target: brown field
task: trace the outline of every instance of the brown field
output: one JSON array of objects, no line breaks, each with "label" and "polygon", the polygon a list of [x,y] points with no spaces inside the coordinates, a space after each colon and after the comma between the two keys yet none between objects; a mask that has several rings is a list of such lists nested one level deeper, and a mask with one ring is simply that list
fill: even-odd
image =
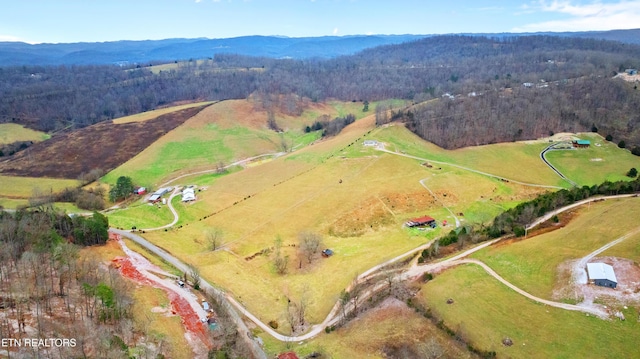
[{"label": "brown field", "polygon": [[181,110],[160,116],[154,120],[121,124],[114,124],[110,121],[104,122],[75,131],[54,136],[49,140],[35,144],[28,149],[14,155],[10,160],[0,163],[0,171],[2,175],[34,177],[64,178],[75,179],[81,174],[97,168],[107,171],[112,169],[127,161],[159,138],[183,123],[202,110],[204,106]]}]

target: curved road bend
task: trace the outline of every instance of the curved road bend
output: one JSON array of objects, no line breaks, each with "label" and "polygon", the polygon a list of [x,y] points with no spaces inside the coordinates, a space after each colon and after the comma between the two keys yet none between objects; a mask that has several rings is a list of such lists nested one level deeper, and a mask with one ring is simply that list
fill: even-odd
[{"label": "curved road bend", "polygon": [[419,160],[427,162],[440,164],[449,166],[461,169],[479,174],[493,178],[510,182],[527,186],[534,187],[544,188],[559,189],[564,189],[564,187],[528,183],[519,181],[480,171],[476,170],[456,164],[428,159],[406,154],[396,152],[385,149],[386,148],[376,147],[376,150],[396,155]]},{"label": "curved road bend", "polygon": [[[336,303],[331,311],[322,323],[313,326],[310,332],[303,335],[293,337],[280,334],[264,323],[229,295],[202,279],[202,287],[207,291],[216,294],[219,298],[223,298],[240,312],[271,336],[280,341],[299,341],[309,339],[320,333],[326,326],[335,324],[340,318],[340,302]],[[474,252],[491,245],[502,238],[498,238],[484,243],[440,262],[419,266],[415,266],[398,276],[401,281],[415,278],[423,273],[450,266],[454,262],[467,256]],[[188,267],[172,255],[141,237],[128,231],[111,228],[110,231],[130,239],[142,246],[183,272],[188,272]],[[639,197],[635,194],[590,198],[556,210],[540,218],[527,227],[529,229],[549,219],[554,215],[592,201],[630,197]],[[431,243],[427,243],[407,252],[373,268],[377,269],[401,259],[414,252],[428,247]],[[234,319],[238,325],[239,332],[251,338],[251,334],[237,312],[231,311]],[[359,276],[359,280],[366,278],[374,271],[370,269]],[[251,344],[257,346],[254,340]],[[373,290],[379,290],[382,287]]]},{"label": "curved road bend", "polygon": [[[164,250],[141,237],[128,231],[110,228],[109,231],[130,239],[140,245],[144,247],[170,264],[179,270],[185,273],[189,273],[189,268],[182,262]],[[253,336],[244,322],[238,314],[233,308],[229,308],[230,315],[236,324],[241,338],[246,338],[246,341],[251,347],[252,352],[256,358],[267,359],[266,354],[255,340],[251,339]],[[203,279],[201,279],[201,286],[207,293],[213,293],[217,297],[231,299],[229,296]],[[221,303],[222,306],[229,303]]]},{"label": "curved road bend", "polygon": [[548,146],[540,153],[540,157],[545,164],[551,169],[560,177],[572,185],[572,186],[577,187],[577,183],[576,183],[569,179],[556,168],[547,160],[545,155],[548,151],[555,150],[560,150],[558,149],[553,148],[560,143],[555,143]]},{"label": "curved road bend", "polygon": [[506,280],[498,274],[486,264],[478,260],[472,259],[459,259],[461,260],[453,261],[448,263],[449,266],[455,266],[461,264],[474,264],[481,267],[490,275],[505,285],[519,294],[536,302],[558,308],[568,310],[585,312],[594,315],[603,319],[607,319],[608,317],[606,310],[596,307],[575,305],[551,301],[537,297],[517,287]]}]

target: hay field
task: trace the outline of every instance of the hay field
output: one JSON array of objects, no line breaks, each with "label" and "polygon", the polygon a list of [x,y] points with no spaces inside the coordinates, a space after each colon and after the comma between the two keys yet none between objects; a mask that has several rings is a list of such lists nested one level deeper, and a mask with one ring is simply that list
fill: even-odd
[{"label": "hay field", "polygon": [[539,143],[521,142],[504,143],[463,148],[454,150],[446,150],[425,141],[409,131],[401,125],[397,125],[381,128],[371,133],[370,138],[379,140],[388,144],[387,149],[394,151],[403,151],[414,156],[451,163],[511,179],[529,183],[560,186],[566,186],[566,183],[544,164],[538,154],[549,144],[540,142]]},{"label": "hay field", "polygon": [[580,185],[592,185],[599,184],[605,181],[610,181],[631,180],[625,174],[633,167],[640,170],[640,157],[632,155],[628,150],[618,148],[617,144],[607,141],[597,134],[591,133],[579,134],[580,138],[591,141],[591,146],[587,148],[571,150],[555,151],[548,152],[546,156],[550,163],[552,164],[567,177]]},{"label": "hay field", "polygon": [[[577,216],[572,219],[567,226],[554,231],[502,246],[492,246],[475,253],[472,257],[483,261],[508,281],[534,295],[542,298],[551,299],[553,289],[558,279],[558,265],[568,260],[580,258],[636,228],[638,223],[635,219],[640,217],[640,201],[637,197],[627,199],[609,200],[584,206],[577,210]],[[621,254],[615,246],[610,250]],[[627,245],[623,242],[619,245]]]},{"label": "hay field", "polygon": [[35,190],[45,193],[51,192],[56,192],[68,187],[75,187],[79,184],[77,180],[65,179],[39,178],[7,176],[0,175],[0,197],[4,197],[14,199],[27,199],[33,195]]},{"label": "hay field", "polygon": [[46,133],[30,129],[18,124],[8,123],[4,123],[0,125],[0,145],[8,144],[19,141],[29,141],[38,142],[43,141],[51,137]]},{"label": "hay field", "polygon": [[215,103],[215,101],[207,101],[205,102],[200,102],[168,107],[140,113],[115,119],[113,121],[114,124],[121,124],[133,122],[142,122],[154,119],[162,115],[181,110]]},{"label": "hay field", "polygon": [[341,111],[355,110],[355,105],[339,103],[325,104],[311,104],[300,117],[277,115],[276,122],[287,132],[279,134],[267,128],[267,112],[255,109],[254,104],[247,100],[230,100],[213,104],[174,130],[168,133],[139,154],[104,177],[103,182],[114,183],[118,176],[125,175],[132,177],[135,183],[152,187],[158,185],[164,180],[198,169],[210,169],[221,162],[226,164],[257,155],[282,151],[282,143],[299,148],[317,139],[317,134],[304,134],[303,129],[305,125],[309,125],[321,114],[336,115]]},{"label": "hay field", "polygon": [[[611,320],[604,320],[578,312],[569,311],[546,306],[533,302],[508,288],[490,276],[480,266],[464,265],[446,271],[438,275],[430,282],[423,286],[419,296],[424,305],[432,309],[433,313],[441,318],[446,326],[459,333],[476,347],[482,350],[497,351],[497,357],[520,358],[624,358],[633,357],[637,350],[637,345],[639,338],[640,322],[636,321],[638,308],[631,307],[623,311],[627,321]],[[512,339],[513,345],[509,347],[502,344],[502,340],[507,337]],[[453,304],[446,303],[449,298],[454,300]]]},{"label": "hay field", "polygon": [[[335,302],[340,291],[350,283],[355,276],[374,265],[426,242],[448,229],[421,232],[404,230],[401,224],[410,218],[427,214],[454,224],[453,217],[418,182],[423,179],[434,188],[436,195],[455,211],[469,213],[469,221],[481,217],[480,213],[501,211],[504,202],[516,202],[531,195],[522,188],[467,171],[460,170],[427,168],[416,160],[383,153],[362,147],[361,140],[373,127],[373,116],[357,122],[337,137],[323,141],[284,157],[225,176],[213,179],[195,204],[177,205],[181,214],[192,215],[182,228],[167,232],[150,233],[145,236],[185,260],[199,265],[203,276],[228,290],[265,321],[276,320],[282,323],[286,297],[297,298],[306,285],[311,285],[309,317],[313,322],[321,321]],[[295,247],[298,232],[310,230],[323,234],[325,246],[334,250],[337,255],[327,260],[318,260],[311,265],[301,262]],[[283,253],[289,256],[290,275],[282,276],[276,274],[269,255],[259,255],[249,260],[244,259],[272,247],[277,236],[283,240]],[[225,250],[212,253],[207,250],[206,233],[211,228],[220,229],[224,234]],[[212,216],[204,219],[207,209]]]}]

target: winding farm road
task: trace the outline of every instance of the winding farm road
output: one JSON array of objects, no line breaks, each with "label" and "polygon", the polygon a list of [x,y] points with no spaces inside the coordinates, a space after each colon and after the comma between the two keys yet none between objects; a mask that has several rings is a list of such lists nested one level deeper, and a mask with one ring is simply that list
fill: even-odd
[{"label": "winding farm road", "polygon": [[546,158],[546,153],[549,151],[555,150],[557,151],[562,149],[559,149],[555,148],[558,144],[562,144],[560,143],[555,143],[548,146],[540,153],[540,157],[543,162],[561,178],[571,184],[572,186],[577,187],[578,185],[563,174],[549,162]]},{"label": "winding farm road", "polygon": [[519,294],[536,302],[558,308],[568,310],[585,312],[594,315],[603,319],[608,319],[608,312],[602,308],[591,306],[583,306],[551,301],[537,297],[517,287],[506,280],[498,274],[486,264],[478,260],[472,259],[462,259],[454,261],[448,263],[449,266],[454,266],[462,264],[474,264],[479,266],[485,270],[490,275],[505,285]]},{"label": "winding farm road", "polygon": [[547,185],[536,184],[524,182],[519,181],[480,171],[474,169],[451,163],[447,162],[428,159],[406,154],[388,150],[382,146],[377,146],[376,150],[388,153],[399,156],[415,159],[426,162],[435,163],[449,166],[461,169],[467,171],[483,175],[489,177],[505,181],[532,187],[546,188],[555,189],[564,189],[563,187]]},{"label": "winding farm road", "polygon": [[[249,311],[230,295],[215,287],[205,280],[201,278],[201,286],[203,290],[214,295],[223,301],[220,305],[232,306],[230,312],[238,327],[239,332],[243,338],[252,338],[252,334],[238,313],[241,313],[263,330],[277,340],[285,342],[301,341],[313,338],[322,332],[328,326],[336,324],[342,317],[341,313],[342,307],[338,300],[322,323],[313,325],[307,333],[297,336],[288,336],[278,333]],[[471,263],[479,265],[495,278],[515,291],[535,301],[552,306],[569,310],[578,310],[606,318],[606,314],[597,308],[579,306],[549,301],[536,297],[511,284],[482,262],[463,258],[502,239],[502,237],[494,240],[485,242],[475,247],[440,262],[419,266],[413,266],[395,278],[402,280],[408,280],[413,279],[427,272],[443,269],[463,263]],[[187,265],[169,253],[138,235],[127,231],[111,228],[110,231],[132,240],[150,251],[181,271],[188,273],[189,269]],[[494,178],[534,187],[561,189],[561,187],[526,183],[505,178],[457,165],[439,161],[434,161],[410,155],[389,151],[383,148],[378,148],[378,150],[396,155],[455,167]],[[527,229],[532,228],[557,214],[592,201],[602,200],[612,198],[637,197],[633,194],[590,198],[556,210],[534,221]],[[364,272],[357,277],[357,282],[365,280],[378,270],[385,266],[396,262],[420,250],[428,248],[432,242],[428,242]],[[372,295],[385,287],[384,283],[379,283],[365,293],[360,296],[358,302],[362,302]],[[175,218],[171,224],[161,227],[149,229],[154,230],[170,227],[178,222],[178,215],[169,200],[169,205]],[[267,358],[255,340],[248,339],[256,353],[261,353],[260,358]],[[209,170],[182,175],[164,184],[166,185],[178,179],[193,175],[211,172],[216,170]],[[230,166],[268,155],[263,155],[234,163]],[[348,313],[355,306],[350,302],[350,307],[346,308],[344,313]],[[175,190],[170,199],[178,194]]]}]

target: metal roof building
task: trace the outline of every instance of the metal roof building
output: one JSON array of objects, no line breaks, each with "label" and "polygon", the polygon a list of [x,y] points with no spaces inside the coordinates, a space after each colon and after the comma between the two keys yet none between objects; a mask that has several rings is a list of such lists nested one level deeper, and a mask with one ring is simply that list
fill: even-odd
[{"label": "metal roof building", "polygon": [[594,282],[596,285],[614,288],[616,288],[617,284],[617,279],[614,272],[613,267],[607,264],[603,263],[587,263],[587,269],[589,280]]}]

